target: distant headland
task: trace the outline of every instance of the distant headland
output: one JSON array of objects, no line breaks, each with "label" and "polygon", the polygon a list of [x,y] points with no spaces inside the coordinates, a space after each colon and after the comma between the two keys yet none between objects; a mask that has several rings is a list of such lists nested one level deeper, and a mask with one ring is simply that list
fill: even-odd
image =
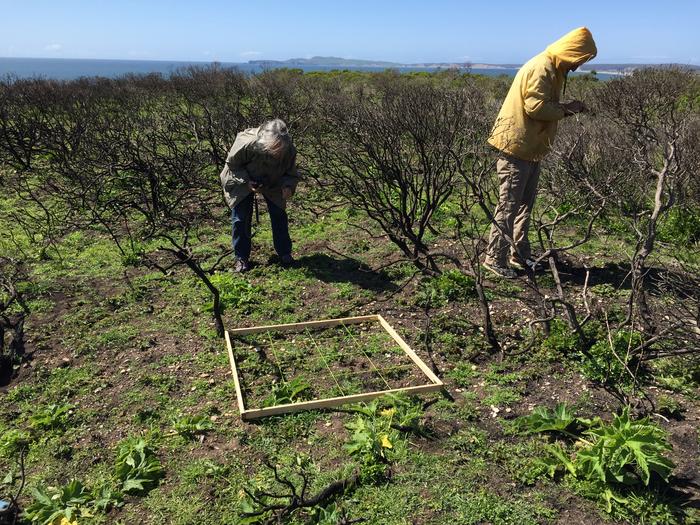
[{"label": "distant headland", "polygon": [[[433,62],[405,63],[377,60],[351,59],[329,56],[316,56],[309,58],[293,58],[285,60],[252,60],[248,62],[249,65],[263,68],[300,67],[373,68],[401,69],[406,68],[444,69],[509,70],[517,69],[523,64],[500,64],[461,62]],[[609,74],[628,74],[637,69],[659,64],[620,63],[620,64],[608,63],[604,64],[587,64],[581,67],[580,71],[589,72],[594,71]],[[700,65],[678,64],[661,64],[665,66],[678,66],[700,71]]]}]

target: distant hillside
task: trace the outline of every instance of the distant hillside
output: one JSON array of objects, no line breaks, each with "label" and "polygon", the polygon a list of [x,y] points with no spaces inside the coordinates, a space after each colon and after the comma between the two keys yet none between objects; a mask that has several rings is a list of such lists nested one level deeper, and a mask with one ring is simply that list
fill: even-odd
[{"label": "distant hillside", "polygon": [[284,65],[292,67],[297,66],[326,66],[331,67],[335,66],[342,67],[384,67],[391,68],[404,66],[404,64],[386,61],[354,59],[348,59],[337,57],[323,57],[317,56],[310,58],[294,58],[282,61],[276,60],[250,60],[249,64],[262,66],[269,65],[277,67]]},{"label": "distant hillside", "polygon": [[[461,62],[433,62],[411,63],[400,63],[380,60],[350,59],[338,57],[330,57],[316,56],[311,58],[294,58],[286,60],[252,60],[248,62],[250,65],[268,67],[312,67],[316,66],[345,68],[364,67],[407,68],[463,68],[486,69],[517,69],[522,64],[496,64]],[[633,64],[629,63],[613,64],[594,63],[582,66],[581,71],[591,71],[625,73],[641,68],[660,64]],[[663,64],[664,66],[675,65],[695,70],[700,72],[700,66],[683,64]]]}]

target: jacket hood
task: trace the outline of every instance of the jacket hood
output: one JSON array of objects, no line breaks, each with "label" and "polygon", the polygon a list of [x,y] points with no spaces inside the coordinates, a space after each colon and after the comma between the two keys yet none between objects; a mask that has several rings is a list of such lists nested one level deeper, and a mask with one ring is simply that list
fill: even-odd
[{"label": "jacket hood", "polygon": [[553,56],[556,60],[555,66],[559,69],[562,65],[569,66],[579,66],[595,57],[597,53],[597,48],[590,31],[585,27],[580,27],[568,33],[547,47],[546,52]]}]

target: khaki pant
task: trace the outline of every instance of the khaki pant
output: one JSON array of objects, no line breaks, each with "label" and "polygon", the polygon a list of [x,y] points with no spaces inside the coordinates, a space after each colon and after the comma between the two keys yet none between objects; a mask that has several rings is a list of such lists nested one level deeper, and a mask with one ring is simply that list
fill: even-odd
[{"label": "khaki pant", "polygon": [[[524,261],[531,256],[528,232],[530,217],[536,197],[540,166],[539,162],[527,161],[503,154],[497,161],[497,173],[499,180],[499,201],[494,214],[494,218],[499,228],[492,224],[485,262],[492,265],[507,267],[509,254]],[[516,252],[513,251],[510,243],[500,230],[513,239],[515,243]]]}]

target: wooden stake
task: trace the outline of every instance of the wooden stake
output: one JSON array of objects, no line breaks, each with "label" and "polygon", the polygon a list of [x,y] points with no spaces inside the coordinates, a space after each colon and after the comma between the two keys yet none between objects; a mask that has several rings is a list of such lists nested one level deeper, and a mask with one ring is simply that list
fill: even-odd
[{"label": "wooden stake", "polygon": [[443,385],[442,381],[436,376],[433,372],[420,358],[391,326],[381,315],[376,315],[380,323],[390,335],[413,361],[424,373],[429,378],[433,384]]},{"label": "wooden stake", "polygon": [[237,399],[238,404],[240,413],[243,414],[245,411],[245,406],[240,384],[239,381],[239,377],[236,364],[230,339],[228,331],[225,331],[225,338],[234,381]]},{"label": "wooden stake", "polygon": [[314,400],[288,404],[279,405],[258,409],[249,409],[242,412],[242,419],[247,420],[258,419],[264,417],[306,410],[334,408],[346,404],[367,401],[389,394],[402,392],[410,394],[425,393],[437,391],[441,389],[442,385],[422,385],[418,386],[385,390],[318,400]]},{"label": "wooden stake", "polygon": [[346,324],[359,324],[365,322],[378,320],[378,315],[370,315],[368,316],[363,316],[324,320],[274,325],[269,325],[246,328],[233,329],[228,332],[232,335],[243,335],[271,331],[292,331],[300,329],[325,328]]}]

